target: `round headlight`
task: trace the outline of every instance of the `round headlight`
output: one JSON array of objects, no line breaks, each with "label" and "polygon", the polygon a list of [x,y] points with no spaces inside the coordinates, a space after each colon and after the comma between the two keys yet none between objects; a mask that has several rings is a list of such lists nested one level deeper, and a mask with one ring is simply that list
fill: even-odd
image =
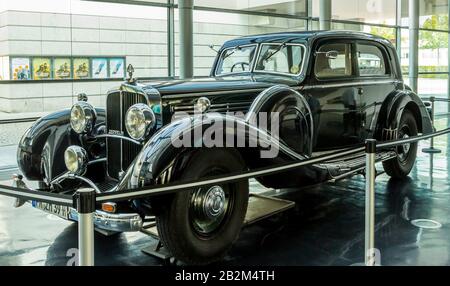
[{"label": "round headlight", "polygon": [[155,126],[156,120],[154,112],[152,111],[150,107],[144,104],[136,104],[129,108],[126,114],[125,121],[125,126],[128,133],[130,137],[136,140],[141,140],[145,138],[149,134],[150,130]]},{"label": "round headlight", "polygon": [[89,103],[80,101],[73,105],[70,116],[70,123],[73,130],[78,134],[87,133],[91,132],[95,124],[96,118],[96,112],[94,108]]},{"label": "round headlight", "polygon": [[202,97],[198,99],[195,106],[196,111],[203,113],[207,111],[210,108],[211,104],[210,100],[209,99],[205,97]]},{"label": "round headlight", "polygon": [[87,152],[82,147],[76,146],[71,146],[66,149],[66,150],[64,154],[64,159],[66,167],[69,172],[69,173],[79,175],[84,175],[87,169],[88,159]]}]

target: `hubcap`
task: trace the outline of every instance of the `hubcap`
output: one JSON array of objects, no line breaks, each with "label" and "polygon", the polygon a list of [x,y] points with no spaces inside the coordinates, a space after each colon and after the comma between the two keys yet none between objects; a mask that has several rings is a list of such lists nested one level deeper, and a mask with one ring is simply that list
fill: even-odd
[{"label": "hubcap", "polygon": [[[408,144],[404,144],[403,147],[403,151],[404,153],[408,153],[410,149],[410,147],[411,147],[409,143]],[[407,139],[410,137],[406,134],[405,134],[402,139]]]},{"label": "hubcap", "polygon": [[[411,144],[409,143],[408,143],[400,146],[399,146],[398,150],[398,154],[400,162],[406,162],[411,148]],[[410,137],[406,132],[406,130],[402,132],[404,134],[400,134],[399,139],[407,139]]]},{"label": "hubcap", "polygon": [[214,186],[207,189],[203,189],[201,188],[193,192],[191,200],[191,206],[190,206],[193,225],[195,230],[199,233],[203,235],[209,234],[215,231],[221,224],[224,219],[228,209],[229,203],[229,197],[227,196],[227,192],[222,186]]},{"label": "hubcap", "polygon": [[205,196],[205,199],[203,203],[203,210],[207,217],[213,219],[219,216],[224,213],[225,199],[225,193],[221,187],[219,186],[214,186],[208,190]]}]

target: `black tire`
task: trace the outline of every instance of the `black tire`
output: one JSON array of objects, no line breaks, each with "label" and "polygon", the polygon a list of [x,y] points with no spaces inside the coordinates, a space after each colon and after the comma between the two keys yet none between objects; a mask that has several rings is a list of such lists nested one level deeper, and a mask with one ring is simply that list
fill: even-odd
[{"label": "black tire", "polygon": [[[191,265],[205,265],[221,260],[238,237],[244,221],[248,204],[249,190],[248,179],[241,182],[203,188],[177,193],[164,208],[156,218],[159,235],[162,243],[176,259]],[[200,151],[193,156],[181,177],[182,180],[200,179],[244,170],[245,166],[238,152],[222,149],[209,149]],[[223,207],[219,207],[222,211],[220,215],[216,215],[213,219],[207,217],[205,203],[207,194],[221,189],[224,194]],[[210,205],[211,213],[214,207]],[[214,195],[214,202],[218,199]],[[212,189],[218,187],[220,189]]]},{"label": "black tire", "polygon": [[[397,157],[387,161],[383,162],[383,166],[386,173],[390,176],[394,178],[402,178],[407,177],[410,173],[415,163],[417,155],[418,143],[414,143],[401,146],[397,147]],[[398,130],[398,139],[410,137],[418,135],[418,129],[416,120],[412,113],[408,110],[405,110],[401,118]]]}]

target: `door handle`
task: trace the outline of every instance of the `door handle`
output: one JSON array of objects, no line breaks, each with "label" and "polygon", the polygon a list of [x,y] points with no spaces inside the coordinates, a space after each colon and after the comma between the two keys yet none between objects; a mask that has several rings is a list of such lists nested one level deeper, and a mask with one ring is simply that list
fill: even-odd
[{"label": "door handle", "polygon": [[362,88],[358,88],[358,95],[363,95],[364,93],[364,89]]}]

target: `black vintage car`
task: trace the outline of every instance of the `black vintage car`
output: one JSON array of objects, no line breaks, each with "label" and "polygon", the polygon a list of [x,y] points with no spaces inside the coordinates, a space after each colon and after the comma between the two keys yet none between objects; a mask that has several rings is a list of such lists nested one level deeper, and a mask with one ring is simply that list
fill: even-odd
[{"label": "black vintage car", "polygon": [[[39,182],[39,191],[71,194],[82,188],[94,188],[98,193],[113,192],[169,183],[197,180],[287,163],[361,145],[368,137],[384,141],[431,133],[432,127],[429,115],[423,102],[403,81],[396,50],[389,41],[369,34],[339,31],[310,31],[249,36],[226,42],[218,53],[209,78],[160,82],[148,82],[131,79],[107,94],[106,109],[92,107],[84,96],[70,109],[54,113],[38,120],[21,139],[18,150],[18,162],[24,177]],[[205,264],[221,259],[239,235],[247,209],[249,190],[248,181],[216,185],[119,203],[107,203],[97,206],[95,225],[97,229],[112,232],[139,231],[146,216],[156,216],[158,231],[163,245],[177,258],[189,264]],[[341,178],[364,168],[363,153],[281,174],[257,178],[264,186],[275,188],[299,187]],[[404,177],[410,173],[416,159],[417,143],[378,153],[377,158],[391,177]],[[79,219],[76,210],[69,208],[57,208],[33,201],[33,206],[46,210],[73,221]],[[218,144],[208,147],[188,132],[194,130],[202,132],[220,122],[213,139]],[[261,127],[259,114],[277,114],[276,121],[269,115],[265,128]],[[20,177],[15,180],[16,185],[25,186]]]}]

